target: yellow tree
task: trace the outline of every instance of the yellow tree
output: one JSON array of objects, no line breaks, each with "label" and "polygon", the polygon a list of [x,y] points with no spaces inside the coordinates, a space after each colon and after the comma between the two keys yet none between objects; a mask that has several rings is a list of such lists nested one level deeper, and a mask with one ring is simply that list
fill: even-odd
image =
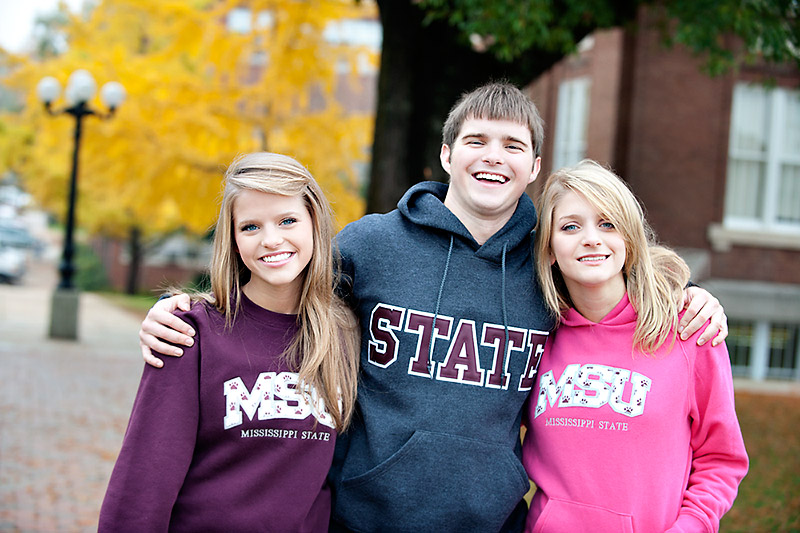
[{"label": "yellow tree", "polygon": [[[337,84],[343,82],[342,65],[355,72],[358,61],[376,62],[374,51],[325,39],[325,27],[338,20],[373,16],[374,5],[346,0],[219,0],[102,0],[86,18],[71,14],[65,29],[69,46],[64,54],[42,60],[28,59],[10,67],[5,84],[29,94],[40,78],[48,74],[64,81],[74,69],[85,68],[101,83],[113,80],[123,83],[129,96],[112,121],[88,120],[81,149],[78,218],[80,227],[92,233],[132,237],[132,275],[128,290],[133,290],[142,238],[151,238],[181,228],[202,235],[214,220],[223,169],[237,154],[263,149],[290,154],[308,166],[333,201],[342,225],[364,213],[355,166],[366,160],[371,131],[371,116],[345,111],[334,96]],[[14,146],[0,162],[22,174],[30,191],[45,206],[57,213],[64,211],[72,122],[69,118],[49,119],[31,94],[23,113],[6,119],[6,131],[29,143],[0,141],[0,146]],[[245,23],[234,27],[229,23],[234,16]]]}]

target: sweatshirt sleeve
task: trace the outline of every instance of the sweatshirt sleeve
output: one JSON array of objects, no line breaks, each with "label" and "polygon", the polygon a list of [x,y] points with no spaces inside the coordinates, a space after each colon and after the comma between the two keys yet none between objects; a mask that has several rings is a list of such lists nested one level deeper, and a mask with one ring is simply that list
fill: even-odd
[{"label": "sweatshirt sleeve", "polygon": [[[708,344],[698,347],[694,363],[693,382],[694,395],[690,410],[692,462],[688,484],[677,521],[668,531],[718,531],[720,518],[730,509],[737,494],[739,484],[748,471],[748,459],[735,410],[732,377],[727,349],[724,344],[714,347]],[[694,337],[685,342],[692,344],[696,341]]]},{"label": "sweatshirt sleeve", "polygon": [[160,369],[145,365],[120,453],[117,459],[101,509],[98,532],[168,531],[172,509],[191,462],[196,442],[199,418],[200,330],[190,314],[186,314],[182,317],[192,325],[197,333],[194,346],[186,349],[181,358],[164,357],[165,365]]}]

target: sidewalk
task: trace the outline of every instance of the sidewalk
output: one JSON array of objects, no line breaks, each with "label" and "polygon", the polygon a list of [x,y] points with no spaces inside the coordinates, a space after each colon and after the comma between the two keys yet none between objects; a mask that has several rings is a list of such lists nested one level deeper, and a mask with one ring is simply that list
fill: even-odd
[{"label": "sidewalk", "polygon": [[39,264],[32,266],[22,285],[0,285],[0,449],[0,531],[51,532],[96,531],[99,510],[108,480],[119,449],[143,366],[138,346],[139,318],[110,304],[95,294],[81,294],[78,341],[57,341],[47,338],[51,294],[57,282],[53,265]]}]

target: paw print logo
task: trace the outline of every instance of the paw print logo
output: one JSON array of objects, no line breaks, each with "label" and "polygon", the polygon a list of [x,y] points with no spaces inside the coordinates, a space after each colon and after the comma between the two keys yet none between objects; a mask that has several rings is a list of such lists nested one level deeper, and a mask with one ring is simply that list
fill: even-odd
[{"label": "paw print logo", "polygon": [[235,382],[234,382],[230,384],[230,389],[233,390],[238,390],[238,384]]},{"label": "paw print logo", "polygon": [[584,405],[588,404],[589,403],[587,398],[582,398],[580,403]]},{"label": "paw print logo", "polygon": [[245,393],[243,392],[241,395],[241,397],[242,401],[246,401],[247,399],[247,397]]},{"label": "paw print logo", "polygon": [[632,415],[633,411],[633,409],[631,406],[627,406],[624,408],[624,412],[629,415]]},{"label": "paw print logo", "polygon": [[544,412],[544,407],[542,406],[537,406],[535,414],[535,416],[538,416]]},{"label": "paw print logo", "polygon": [[229,411],[236,411],[237,409],[236,404],[233,402],[232,401],[229,405]]}]

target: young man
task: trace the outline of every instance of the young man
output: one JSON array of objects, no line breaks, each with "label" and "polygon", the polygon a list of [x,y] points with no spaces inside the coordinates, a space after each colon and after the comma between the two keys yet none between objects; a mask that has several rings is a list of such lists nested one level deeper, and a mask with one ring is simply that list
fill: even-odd
[{"label": "young man", "polygon": [[[441,163],[450,176],[450,185],[426,181],[409,189],[394,211],[384,215],[368,215],[344,228],[338,237],[343,263],[342,290],[361,320],[362,345],[358,411],[348,432],[340,438],[330,477],[335,496],[331,529],[363,531],[475,531],[522,530],[527,509],[523,497],[530,485],[522,465],[519,432],[522,408],[535,379],[537,366],[553,321],[545,309],[531,262],[531,234],[537,221],[534,207],[524,188],[535,180],[540,170],[544,126],[533,103],[513,85],[488,84],[464,96],[451,112],[444,127]],[[150,348],[174,355],[176,349],[157,339],[180,343],[189,338],[163,327],[182,328],[168,312],[178,304],[174,298],[151,310],[140,334],[146,361],[154,363]],[[702,308],[693,331],[716,312],[715,324],[704,333],[706,341],[716,333],[725,315],[703,291],[689,307]]]}]

